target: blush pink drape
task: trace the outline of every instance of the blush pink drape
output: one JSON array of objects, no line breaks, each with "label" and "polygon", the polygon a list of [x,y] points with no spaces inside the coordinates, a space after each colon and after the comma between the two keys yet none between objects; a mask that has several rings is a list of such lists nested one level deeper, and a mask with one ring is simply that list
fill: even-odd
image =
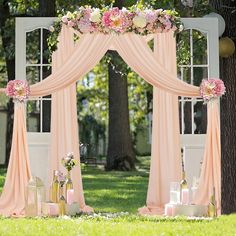
[{"label": "blush pink drape", "polygon": [[0,198],[0,215],[9,216],[13,215],[18,216],[24,215],[24,211],[26,198],[26,188],[29,180],[31,176],[29,162],[29,158],[27,142],[26,137],[26,128],[25,107],[25,103],[15,103],[14,110],[15,108],[14,118],[12,144],[9,163],[5,182],[2,194]]},{"label": "blush pink drape", "polygon": [[[71,172],[72,176],[72,181],[74,185],[74,200],[79,203],[80,208],[84,212],[91,212],[94,210],[85,204],[82,182],[80,163],[79,141],[78,132],[77,107],[76,88],[75,81],[74,83],[63,89],[59,91],[52,94],[52,106],[51,129],[51,151],[49,173],[49,178],[52,182],[52,176],[53,170],[60,170],[65,173],[65,168],[60,164],[62,158],[69,152],[73,152],[76,159],[78,163]],[[72,54],[75,47],[73,37],[73,32],[71,31],[67,32],[65,28],[63,28],[59,37],[58,50],[53,54],[52,63],[52,73],[54,73],[61,67],[65,61],[69,60],[71,54]]]},{"label": "blush pink drape", "polygon": [[217,211],[219,216],[221,213],[221,148],[220,135],[219,104],[218,100],[208,103],[207,113],[208,117],[208,121],[205,150],[201,170],[199,187],[196,194],[195,203],[198,204],[206,205],[209,203],[210,197],[213,193],[213,187],[215,187],[215,195],[217,206]]},{"label": "blush pink drape", "polygon": [[[183,82],[177,79],[174,65],[169,66],[168,63],[170,52],[166,53],[169,45],[165,44],[162,36],[158,37],[158,43],[165,46],[157,52],[162,55],[157,57],[149,47],[143,37],[132,33],[121,35],[83,34],[80,38],[79,42],[72,46],[72,34],[70,29],[65,26],[63,26],[58,47],[58,51],[53,54],[53,73],[46,79],[36,84],[31,86],[31,96],[35,97],[53,94],[52,99],[52,143],[51,170],[60,168],[60,159],[69,151],[74,151],[75,155],[79,158],[76,103],[75,88],[75,82],[91,70],[104,55],[110,47],[115,49],[132,69],[145,79],[149,83],[160,90],[154,89],[154,110],[153,119],[154,119],[152,136],[153,142],[152,153],[152,160],[149,185],[148,189],[147,206],[152,208],[154,213],[156,209],[160,209],[168,199],[167,192],[169,182],[179,178],[179,152],[180,152],[178,140],[179,131],[171,137],[171,128],[177,132],[178,128],[176,121],[178,112],[176,108],[176,95],[194,97],[199,96],[199,88]],[[21,139],[13,138],[11,159],[14,159],[9,166],[3,194],[0,202],[1,206],[1,214],[6,215],[21,213],[23,208],[23,190],[29,178],[30,174],[28,164],[28,155],[26,139],[25,121],[21,110],[15,109],[15,117],[23,124],[15,123],[13,137],[21,135]],[[220,176],[219,169],[215,167],[220,165],[220,152],[213,150],[216,148],[213,144],[213,136],[207,135],[207,139],[211,140],[207,144],[204,158],[206,168],[202,170],[202,180],[200,186],[201,190],[206,194],[198,201],[201,203],[207,199],[209,194],[208,190],[213,188],[214,181],[218,179],[215,175]],[[93,209],[86,206],[84,201],[81,176],[79,164],[73,174],[73,178],[76,190],[76,197],[80,204],[81,208],[88,212]],[[212,132],[219,133],[219,125],[216,119],[208,119],[208,132]],[[208,166],[214,170],[211,172],[214,177],[205,179],[209,170]],[[25,177],[20,180],[16,178],[11,178],[11,176],[15,176],[15,172]],[[168,43],[173,46],[174,39],[173,36],[168,36]],[[20,191],[22,196],[17,202],[15,190]],[[164,171],[168,169],[170,175],[166,181]],[[215,185],[216,191],[220,194],[219,185]],[[157,149],[162,145],[169,145],[161,150]],[[162,128],[167,126],[167,134]],[[211,162],[213,152],[215,162]],[[14,191],[8,191],[13,185]],[[214,137],[217,141],[219,144],[219,137]],[[211,112],[217,112],[217,107]],[[176,155],[176,160],[173,160],[174,155]],[[203,185],[204,179],[207,183]],[[170,164],[172,159],[174,163]],[[6,203],[3,207],[2,203]]]},{"label": "blush pink drape", "polygon": [[[174,94],[184,96],[199,96],[199,88],[188,84],[178,80],[157,62],[151,50],[142,36],[135,34],[130,33],[122,35],[83,34],[80,39],[69,59],[64,62],[62,67],[49,76],[44,80],[36,84],[31,86],[31,96],[41,96],[48,95],[65,88],[72,84],[89,72],[99,61],[110,47],[113,46],[130,67],[148,82],[152,85],[160,88]],[[63,29],[68,33],[72,30],[63,25]]]},{"label": "blush pink drape", "polygon": [[[139,214],[146,215],[160,215],[164,213],[164,205],[169,202],[169,190],[170,182],[179,182],[181,177],[181,168],[180,137],[179,120],[178,97],[175,95],[158,88],[154,86],[153,91],[153,108],[152,131],[152,149],[148,191],[147,196],[147,206],[139,209]],[[173,34],[159,34],[154,37],[154,54],[157,62],[171,74],[176,78],[177,77],[176,64],[176,43]],[[168,48],[164,46],[168,44]]]}]

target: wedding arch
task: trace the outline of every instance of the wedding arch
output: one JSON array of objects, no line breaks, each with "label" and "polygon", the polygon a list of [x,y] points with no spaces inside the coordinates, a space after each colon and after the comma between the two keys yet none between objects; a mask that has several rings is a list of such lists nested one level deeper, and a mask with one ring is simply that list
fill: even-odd
[{"label": "wedding arch", "polygon": [[[76,82],[92,69],[104,55],[107,50],[116,50],[128,65],[145,80],[153,86],[153,116],[151,162],[146,206],[139,209],[139,214],[162,214],[164,205],[169,201],[169,184],[173,181],[180,181],[181,175],[181,164],[178,96],[195,97],[200,97],[199,87],[190,85],[177,79],[176,64],[176,43],[173,30],[163,30],[154,32],[154,51],[151,50],[142,31],[137,33],[131,31],[115,33],[97,31],[81,33],[71,24],[65,21],[62,26],[58,40],[57,49],[52,56],[52,74],[42,81],[30,87],[30,97],[39,97],[52,94],[51,139],[51,151],[49,171],[49,179],[52,179],[52,171],[56,169],[63,170],[60,165],[61,159],[68,151],[73,151],[79,162],[79,143],[77,117],[76,94]],[[26,134],[25,102],[15,102],[13,137],[9,165],[3,192],[0,199],[0,215],[24,215],[25,203],[25,189],[31,176],[29,164],[29,158]],[[208,104],[208,116],[206,144],[198,192],[194,203],[207,205],[214,186],[215,187],[217,206],[220,213],[221,190],[220,183],[220,129],[218,109],[218,100]],[[82,211],[87,212],[93,211],[92,207],[86,206],[83,192],[81,172],[79,163],[72,174],[76,200],[79,204]],[[74,34],[78,34],[79,40],[74,43]],[[140,18],[137,27],[141,28]],[[2,88],[0,92],[5,92]]]}]

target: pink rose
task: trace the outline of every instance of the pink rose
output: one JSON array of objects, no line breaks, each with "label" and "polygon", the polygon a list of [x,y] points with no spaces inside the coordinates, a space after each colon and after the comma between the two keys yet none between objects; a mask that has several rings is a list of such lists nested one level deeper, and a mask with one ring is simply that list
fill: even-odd
[{"label": "pink rose", "polygon": [[66,15],[64,16],[63,16],[61,20],[62,20],[63,23],[67,24],[68,23],[68,19]]},{"label": "pink rose", "polygon": [[75,23],[74,22],[70,20],[69,22],[68,20],[68,26],[73,27],[75,26]]}]

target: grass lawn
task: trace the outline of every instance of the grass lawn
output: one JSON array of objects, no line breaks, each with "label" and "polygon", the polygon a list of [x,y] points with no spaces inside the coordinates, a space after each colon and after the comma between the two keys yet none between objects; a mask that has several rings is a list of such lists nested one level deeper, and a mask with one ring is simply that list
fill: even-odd
[{"label": "grass lawn", "polygon": [[[87,216],[82,216],[74,218],[54,218],[22,219],[0,218],[0,235],[33,235],[50,235],[63,235],[67,236],[78,235],[110,235],[114,236],[127,235],[191,235],[236,235],[236,215],[222,216],[214,220],[205,220],[191,221],[184,218],[173,218],[169,219],[162,217],[143,217],[136,215],[137,209],[145,204],[146,195],[148,180],[148,174],[145,167],[148,167],[148,161],[145,161],[146,166],[142,165],[138,171],[130,172],[104,172],[100,167],[82,167],[85,196],[87,204],[95,208],[96,214]],[[0,169],[0,188],[2,187],[4,178],[5,171]]]}]

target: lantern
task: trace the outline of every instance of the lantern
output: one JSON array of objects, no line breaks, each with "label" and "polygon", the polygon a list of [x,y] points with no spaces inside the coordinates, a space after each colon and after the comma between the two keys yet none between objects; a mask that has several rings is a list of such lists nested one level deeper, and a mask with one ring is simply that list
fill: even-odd
[{"label": "lantern", "polygon": [[235,51],[235,45],[232,39],[231,39],[227,37],[224,37],[219,40],[219,55],[222,57],[227,58],[233,55]]},{"label": "lantern", "polygon": [[26,216],[31,216],[29,217],[37,216],[41,216],[42,212],[42,203],[45,202],[45,188],[43,182],[40,178],[36,177],[32,177],[29,182],[27,186],[26,195],[26,211],[25,209]]}]

